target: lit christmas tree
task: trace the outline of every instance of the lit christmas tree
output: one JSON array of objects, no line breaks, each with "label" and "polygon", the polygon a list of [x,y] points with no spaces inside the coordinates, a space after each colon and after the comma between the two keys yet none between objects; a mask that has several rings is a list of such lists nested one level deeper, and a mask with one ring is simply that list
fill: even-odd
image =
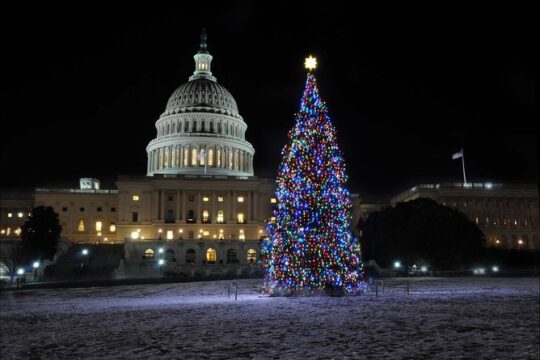
[{"label": "lit christmas tree", "polygon": [[267,226],[268,237],[263,245],[263,265],[265,272],[265,286],[270,293],[285,294],[299,292],[315,292],[321,289],[342,292],[356,292],[363,288],[360,254],[360,243],[350,233],[350,215],[351,203],[349,191],[344,187],[347,180],[344,161],[336,141],[336,132],[329,116],[327,108],[319,95],[315,77],[312,72],[316,65],[316,59],[310,56],[306,61],[308,76],[295,125],[289,133],[289,141],[282,150],[282,159],[277,178],[277,206],[274,212],[274,216]]}]

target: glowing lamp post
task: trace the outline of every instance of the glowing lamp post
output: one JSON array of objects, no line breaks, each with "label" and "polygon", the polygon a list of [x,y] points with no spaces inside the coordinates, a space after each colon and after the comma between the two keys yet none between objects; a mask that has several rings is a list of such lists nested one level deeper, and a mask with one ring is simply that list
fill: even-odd
[{"label": "glowing lamp post", "polygon": [[165,264],[165,260],[163,259],[159,259],[158,262],[160,269],[160,276],[163,277],[163,268]]},{"label": "glowing lamp post", "polygon": [[34,274],[34,281],[37,281],[37,272],[40,265],[40,262],[39,261],[35,261],[33,264]]},{"label": "glowing lamp post", "polygon": [[81,252],[82,257],[82,261],[80,269],[82,271],[83,267],[84,268],[86,261],[86,257],[88,254],[89,253],[88,249],[84,248]]}]

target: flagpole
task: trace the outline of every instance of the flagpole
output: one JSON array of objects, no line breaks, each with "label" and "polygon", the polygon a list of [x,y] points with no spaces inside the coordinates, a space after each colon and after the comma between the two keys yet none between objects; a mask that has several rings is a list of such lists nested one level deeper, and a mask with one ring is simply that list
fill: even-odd
[{"label": "flagpole", "polygon": [[464,180],[464,186],[468,185],[467,184],[465,169],[464,160],[464,151],[462,147],[462,157],[461,155],[462,161],[463,174]]}]

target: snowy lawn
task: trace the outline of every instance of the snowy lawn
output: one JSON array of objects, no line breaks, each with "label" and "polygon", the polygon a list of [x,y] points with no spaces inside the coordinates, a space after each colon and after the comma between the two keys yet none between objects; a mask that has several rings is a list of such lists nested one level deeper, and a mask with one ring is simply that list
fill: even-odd
[{"label": "snowy lawn", "polygon": [[384,294],[377,297],[372,293],[354,297],[270,298],[256,293],[260,280],[239,280],[239,300],[227,299],[225,288],[227,281],[174,284],[143,285],[75,289],[31,290],[1,293],[0,298],[1,359],[5,360],[18,358],[69,359],[152,359],[156,358],[205,359],[255,358],[260,359],[400,359],[462,358],[487,359],[539,359],[539,278],[493,278],[473,277],[467,278],[411,278],[410,295],[406,295],[401,279],[393,280],[394,285],[388,285]]}]

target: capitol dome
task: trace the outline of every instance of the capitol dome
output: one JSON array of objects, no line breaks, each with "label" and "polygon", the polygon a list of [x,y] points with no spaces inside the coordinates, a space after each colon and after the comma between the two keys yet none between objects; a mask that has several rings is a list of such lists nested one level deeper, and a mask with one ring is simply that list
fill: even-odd
[{"label": "capitol dome", "polygon": [[245,138],[247,126],[239,112],[235,99],[227,89],[218,83],[211,71],[212,58],[207,49],[206,34],[203,30],[199,52],[195,56],[195,70],[188,82],[178,87],[169,98],[165,110],[156,122],[157,137],[147,145],[148,160],[147,175],[168,174],[215,175],[236,176],[253,176],[253,164],[254,148]]},{"label": "capitol dome", "polygon": [[238,110],[236,102],[230,92],[224,87],[215,81],[205,78],[200,78],[188,82],[182,85],[175,90],[169,99],[164,114],[173,114],[188,111],[196,111],[204,108],[205,111],[214,111],[217,113],[224,113],[233,116],[238,116]]}]

